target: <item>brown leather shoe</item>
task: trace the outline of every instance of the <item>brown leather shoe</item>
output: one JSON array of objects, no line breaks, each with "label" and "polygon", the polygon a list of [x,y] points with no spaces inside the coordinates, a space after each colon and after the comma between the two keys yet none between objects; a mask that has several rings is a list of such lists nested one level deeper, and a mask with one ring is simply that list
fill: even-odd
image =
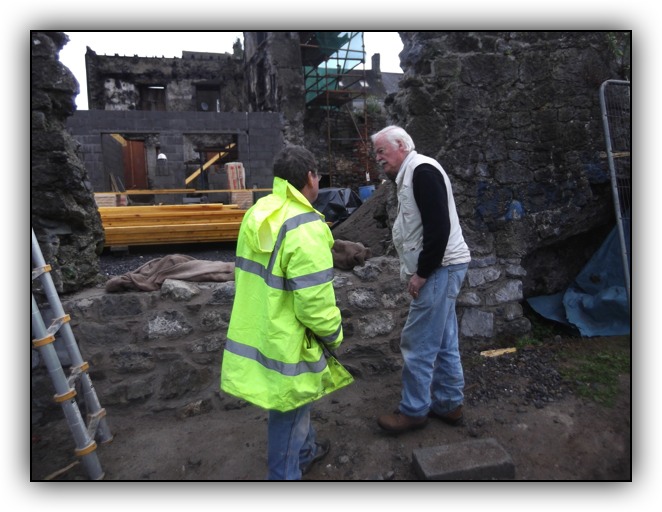
[{"label": "brown leather shoe", "polygon": [[428,416],[432,418],[438,419],[452,426],[458,426],[463,424],[463,406],[461,405],[451,411],[441,415],[432,410],[429,411]]},{"label": "brown leather shoe", "polygon": [[380,416],[377,421],[380,427],[385,430],[390,432],[399,433],[421,428],[426,425],[428,420],[427,416],[419,417],[413,417],[405,415],[399,411],[396,411],[392,414],[388,414]]}]

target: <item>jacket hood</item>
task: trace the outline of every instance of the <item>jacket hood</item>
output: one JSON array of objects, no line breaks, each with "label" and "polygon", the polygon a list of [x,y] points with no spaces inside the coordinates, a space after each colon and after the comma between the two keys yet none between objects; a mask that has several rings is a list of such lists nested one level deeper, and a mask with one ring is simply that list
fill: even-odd
[{"label": "jacket hood", "polygon": [[286,219],[288,209],[283,207],[289,202],[301,203],[302,208],[308,211],[315,211],[308,200],[295,188],[287,181],[281,178],[274,177],[272,193],[258,200],[255,204],[246,214],[244,220],[249,228],[246,232],[251,234],[246,238],[245,242],[254,252],[273,252],[279,231]]}]

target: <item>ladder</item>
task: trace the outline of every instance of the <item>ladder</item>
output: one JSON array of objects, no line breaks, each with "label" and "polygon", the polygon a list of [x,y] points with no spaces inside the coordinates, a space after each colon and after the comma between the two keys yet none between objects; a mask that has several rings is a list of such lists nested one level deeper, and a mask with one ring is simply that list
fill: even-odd
[{"label": "ladder", "polygon": [[[75,455],[79,458],[88,477],[92,480],[101,480],[104,476],[95,450],[97,446],[95,438],[102,443],[110,443],[113,437],[106,422],[106,411],[101,407],[88,373],[89,365],[83,361],[69,322],[71,317],[64,312],[50,273],[51,267],[45,263],[42,253],[32,229],[32,280],[39,279],[54,319],[47,329],[33,292],[32,297],[32,347],[38,350],[51,378],[56,392],[53,399],[61,406],[75,441]],[[72,364],[70,377],[66,377],[54,345],[56,332],[60,334],[59,338],[63,343]],[[77,394],[75,385],[80,384],[87,414],[87,426],[83,418],[75,398]]]}]

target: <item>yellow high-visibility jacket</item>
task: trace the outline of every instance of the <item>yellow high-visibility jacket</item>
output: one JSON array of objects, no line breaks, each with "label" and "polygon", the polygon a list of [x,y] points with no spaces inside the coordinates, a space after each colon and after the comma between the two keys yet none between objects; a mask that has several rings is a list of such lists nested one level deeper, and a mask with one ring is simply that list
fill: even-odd
[{"label": "yellow high-visibility jacket", "polygon": [[343,335],[340,311],[336,304],[333,282],[332,235],[322,216],[303,195],[286,181],[275,177],[273,193],[259,200],[245,214],[238,237],[235,272],[236,290],[222,363],[220,384],[223,391],[266,409],[288,411],[315,400],[352,382],[351,375],[334,359],[325,357],[321,342],[332,350],[341,344]]}]

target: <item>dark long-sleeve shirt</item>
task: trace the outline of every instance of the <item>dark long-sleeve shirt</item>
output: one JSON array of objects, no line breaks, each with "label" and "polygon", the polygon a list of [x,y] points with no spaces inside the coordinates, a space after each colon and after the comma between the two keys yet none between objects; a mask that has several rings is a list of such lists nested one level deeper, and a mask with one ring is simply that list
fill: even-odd
[{"label": "dark long-sleeve shirt", "polygon": [[430,164],[423,164],[416,167],[413,174],[413,194],[421,215],[423,230],[423,247],[419,256],[417,274],[423,278],[427,278],[441,264],[450,235],[450,224],[447,189],[442,174]]}]

